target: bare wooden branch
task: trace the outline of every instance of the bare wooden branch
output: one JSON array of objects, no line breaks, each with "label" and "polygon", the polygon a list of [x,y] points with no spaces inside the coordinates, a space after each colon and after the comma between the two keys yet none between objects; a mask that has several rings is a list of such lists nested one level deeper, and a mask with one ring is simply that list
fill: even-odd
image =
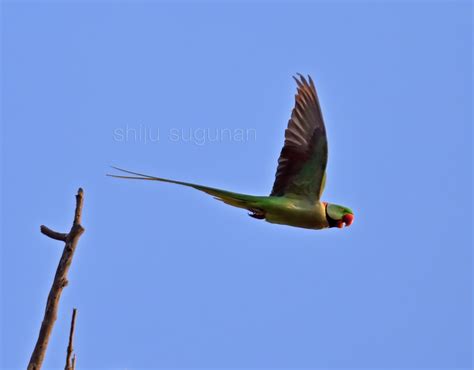
[{"label": "bare wooden branch", "polygon": [[73,356],[73,342],[75,329],[75,325],[77,310],[75,307],[73,310],[70,329],[69,340],[67,350],[67,352],[65,370],[74,370],[75,366],[75,353]]},{"label": "bare wooden branch", "polygon": [[67,234],[65,233],[61,233],[54,231],[43,225],[41,225],[40,230],[43,234],[53,239],[66,242]]},{"label": "bare wooden branch", "polygon": [[52,330],[57,317],[60,297],[63,289],[68,283],[67,276],[79,238],[85,230],[81,224],[81,219],[83,203],[83,197],[84,193],[82,188],[79,188],[76,197],[76,205],[73,223],[71,230],[67,233],[63,239],[63,234],[54,231],[44,226],[41,227],[41,232],[53,239],[64,241],[65,245],[61,258],[58,265],[52,286],[47,300],[46,307],[38,338],[33,352],[28,365],[28,370],[37,370],[41,369]]}]

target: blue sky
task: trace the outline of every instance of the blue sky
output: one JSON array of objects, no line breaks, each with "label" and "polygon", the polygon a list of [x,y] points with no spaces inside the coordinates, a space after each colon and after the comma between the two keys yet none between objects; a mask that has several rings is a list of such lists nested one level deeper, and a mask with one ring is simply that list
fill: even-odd
[{"label": "blue sky", "polygon": [[[75,192],[80,185],[85,191],[83,223],[86,229],[77,250],[45,362],[45,368],[63,367],[71,308],[78,307],[76,347],[79,368],[406,368],[472,368],[472,4],[466,1],[426,2],[237,2],[229,3],[105,2],[6,2],[2,4],[2,124],[1,367],[24,368],[32,351],[62,245],[39,234],[40,223],[65,232],[71,224]],[[165,184],[121,181],[105,177],[110,165],[251,194],[269,194],[294,97],[294,73],[310,74],[316,82],[328,131],[330,151],[325,199],[354,208],[355,221],[351,228],[314,231],[278,226],[255,220],[196,191]]]}]

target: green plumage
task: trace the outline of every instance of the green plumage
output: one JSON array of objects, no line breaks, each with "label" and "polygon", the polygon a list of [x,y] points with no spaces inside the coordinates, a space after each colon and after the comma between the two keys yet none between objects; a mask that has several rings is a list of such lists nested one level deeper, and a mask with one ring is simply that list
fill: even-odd
[{"label": "green plumage", "polygon": [[325,184],[328,149],[325,127],[315,87],[311,78],[307,81],[303,76],[299,75],[300,79],[296,79],[298,89],[295,99],[295,105],[285,133],[285,142],[278,161],[278,166],[274,185],[270,196],[257,196],[237,193],[201,185],[151,176],[125,170],[115,167],[114,168],[129,175],[108,175],[117,178],[166,182],[190,187],[208,194],[229,205],[249,210],[252,217],[265,220],[272,223],[312,229],[319,229],[336,226],[340,227],[343,221],[348,225],[352,224],[353,214],[349,208],[326,203],[320,201]]}]

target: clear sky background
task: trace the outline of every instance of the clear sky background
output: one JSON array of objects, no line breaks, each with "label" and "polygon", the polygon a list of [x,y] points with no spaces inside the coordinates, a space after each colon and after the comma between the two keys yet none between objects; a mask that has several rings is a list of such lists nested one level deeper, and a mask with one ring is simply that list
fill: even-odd
[{"label": "clear sky background", "polygon": [[[3,2],[2,6],[2,124],[1,367],[25,368],[37,337],[46,299],[63,245],[40,234],[40,223],[64,232],[71,226],[75,193],[80,185],[86,190],[83,220],[86,231],[78,245],[44,367],[63,367],[72,307],[78,307],[76,345],[79,368],[378,368],[471,368],[472,332],[472,4],[468,2],[246,2],[220,3],[114,2]],[[316,82],[327,126],[330,148],[327,185],[323,199],[353,207],[356,217],[351,228],[314,231],[267,224],[193,190],[166,184],[122,181],[105,177],[110,165],[252,194],[269,194],[284,133],[294,100],[295,84],[291,76],[297,72],[311,75]]]}]

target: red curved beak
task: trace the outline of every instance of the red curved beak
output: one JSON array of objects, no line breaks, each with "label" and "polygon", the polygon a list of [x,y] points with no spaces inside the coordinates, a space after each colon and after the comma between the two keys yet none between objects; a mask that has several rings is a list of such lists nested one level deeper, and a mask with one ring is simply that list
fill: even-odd
[{"label": "red curved beak", "polygon": [[354,215],[352,214],[345,214],[342,220],[346,227],[350,226],[353,222],[354,218]]}]

